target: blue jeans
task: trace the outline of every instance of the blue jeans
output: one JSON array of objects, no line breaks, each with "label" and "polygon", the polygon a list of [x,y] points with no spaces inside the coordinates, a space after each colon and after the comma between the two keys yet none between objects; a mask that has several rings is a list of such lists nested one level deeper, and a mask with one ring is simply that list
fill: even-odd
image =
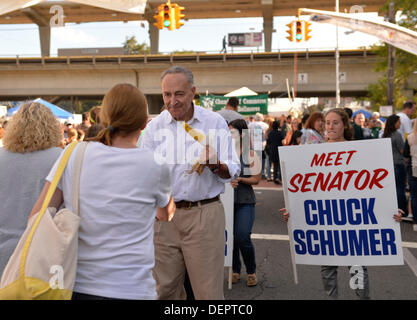
[{"label": "blue jeans", "polygon": [[265,163],[266,173],[266,177],[269,179],[271,179],[271,169],[272,163],[270,158],[267,154],[266,156]]},{"label": "blue jeans", "polygon": [[406,168],[404,164],[394,164],[395,181],[396,185],[397,199],[398,208],[403,210],[406,215],[408,215],[408,207],[406,199],[405,189],[407,173],[406,172]]},{"label": "blue jeans", "polygon": [[234,203],[234,232],[233,259],[232,268],[234,273],[240,273],[241,269],[240,253],[241,253],[246,269],[247,274],[252,274],[256,272],[255,253],[253,244],[250,238],[255,216],[255,204],[238,204]]},{"label": "blue jeans", "polygon": [[411,207],[413,218],[413,223],[417,225],[417,178],[412,176],[412,169],[410,163],[407,167],[408,182],[410,189],[410,193]]}]

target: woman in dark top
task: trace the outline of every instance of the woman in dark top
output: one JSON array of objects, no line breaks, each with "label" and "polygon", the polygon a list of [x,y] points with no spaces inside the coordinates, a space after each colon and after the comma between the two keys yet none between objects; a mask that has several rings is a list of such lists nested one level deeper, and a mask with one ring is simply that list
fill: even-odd
[{"label": "woman in dark top", "polygon": [[274,121],[272,125],[272,129],[268,135],[266,146],[267,151],[272,164],[273,162],[274,180],[274,184],[281,184],[281,172],[279,158],[278,147],[283,145],[283,141],[286,135],[282,130],[279,130],[279,121]]},{"label": "woman in dark top", "polygon": [[405,189],[406,181],[406,171],[405,162],[403,156],[404,146],[404,142],[401,134],[397,131],[401,125],[401,121],[399,116],[394,114],[387,118],[386,124],[382,138],[391,138],[393,156],[394,168],[395,181],[396,185],[398,207],[404,211],[405,216],[409,215],[408,214],[408,207],[406,199]]},{"label": "woman in dark top", "polygon": [[246,267],[247,277],[247,286],[257,286],[255,254],[254,247],[250,237],[255,217],[255,208],[256,198],[252,186],[258,184],[261,179],[261,163],[256,155],[250,146],[243,146],[241,141],[250,141],[242,138],[246,135],[250,136],[246,121],[239,119],[229,123],[229,127],[236,144],[239,143],[239,153],[241,165],[241,172],[239,177],[231,181],[231,184],[234,189],[234,240],[232,270],[233,268],[232,282],[237,283],[240,279],[240,273],[241,267],[240,252]]}]

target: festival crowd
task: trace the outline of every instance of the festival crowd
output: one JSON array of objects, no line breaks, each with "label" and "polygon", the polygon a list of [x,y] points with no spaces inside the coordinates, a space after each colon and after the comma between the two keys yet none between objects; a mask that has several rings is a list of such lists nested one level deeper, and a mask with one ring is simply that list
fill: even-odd
[{"label": "festival crowd", "polygon": [[[246,273],[246,284],[250,287],[257,285],[255,249],[250,237],[255,218],[256,196],[253,187],[262,180],[281,185],[282,180],[278,147],[352,140],[391,138],[399,214],[394,220],[412,219],[413,230],[417,232],[417,121],[411,121],[417,107],[413,101],[406,101],[401,112],[384,119],[375,111],[368,119],[361,111],[353,114],[349,108],[339,108],[300,116],[284,115],[276,118],[259,114],[245,118],[238,111],[239,99],[231,97],[222,111],[214,112],[194,104],[196,89],[192,72],[185,67],[175,66],[163,71],[161,82],[164,110],[156,117],[149,121],[146,97],[140,90],[130,84],[119,84],[110,89],[100,105],[82,115],[82,124],[76,125],[68,121],[61,125],[48,108],[37,102],[26,102],[12,118],[1,123],[0,131],[0,270],[2,274],[28,223],[40,210],[64,152],[74,141],[87,142],[78,189],[80,224],[78,235],[77,267],[72,300],[134,299],[223,299],[225,234],[225,215],[220,196],[228,183],[234,188],[234,203],[233,283],[240,282],[242,275],[242,258]],[[78,159],[75,155],[79,146],[78,142],[48,206],[58,209],[63,207],[73,210],[72,196],[74,191],[72,179]],[[322,266],[325,292],[331,297],[337,298],[336,267]],[[229,133],[217,149],[207,142],[210,129]],[[159,162],[154,153],[161,151],[163,145],[172,148],[172,161]],[[250,138],[249,152],[235,147]],[[357,295],[366,300],[370,296],[366,287]],[[284,216],[287,221],[290,214],[284,209]],[[182,154],[193,154],[193,161]]]}]

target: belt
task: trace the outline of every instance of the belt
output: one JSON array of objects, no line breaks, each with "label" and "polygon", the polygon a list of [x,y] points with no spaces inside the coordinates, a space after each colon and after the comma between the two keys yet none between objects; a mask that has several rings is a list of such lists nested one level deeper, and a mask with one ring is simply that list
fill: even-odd
[{"label": "belt", "polygon": [[182,200],[177,202],[175,202],[176,207],[179,209],[183,208],[188,209],[195,206],[202,205],[217,201],[220,199],[219,196],[217,196],[215,197],[210,199],[206,199],[198,201],[194,201],[196,202]]}]

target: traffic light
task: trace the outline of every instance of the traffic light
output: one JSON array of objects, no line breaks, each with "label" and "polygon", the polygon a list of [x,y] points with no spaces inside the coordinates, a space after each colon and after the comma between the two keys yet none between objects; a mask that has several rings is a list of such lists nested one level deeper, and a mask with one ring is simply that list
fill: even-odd
[{"label": "traffic light", "polygon": [[289,33],[290,34],[286,37],[289,41],[293,42],[294,40],[294,21],[290,22],[292,23],[287,24],[288,28],[290,29],[285,32]]},{"label": "traffic light", "polygon": [[156,20],[157,21],[153,24],[159,29],[163,29],[164,27],[164,14],[163,9],[164,5],[163,4],[158,7],[158,11],[156,15],[154,15],[154,17]]},{"label": "traffic light", "polygon": [[310,32],[312,31],[310,27],[311,25],[311,23],[307,21],[304,21],[304,40],[307,41],[311,38]]},{"label": "traffic light", "polygon": [[164,27],[169,29],[170,30],[174,30],[175,28],[175,10],[170,3],[167,3],[163,5],[163,16],[164,18],[163,23]]},{"label": "traffic light", "polygon": [[166,28],[172,30],[178,29],[184,24],[181,20],[185,16],[183,13],[184,7],[180,7],[178,4],[174,3],[173,4],[168,0],[168,2],[164,4],[159,5],[157,14],[153,17],[157,20],[154,24],[158,29],[162,29]]},{"label": "traffic light", "polygon": [[295,38],[297,42],[301,42],[303,39],[303,33],[302,22],[301,20],[297,20],[296,23]]},{"label": "traffic light", "polygon": [[183,7],[181,7],[177,4],[174,4],[175,16],[175,28],[178,29],[185,24],[180,20],[183,19],[185,16],[182,11],[186,8]]}]

